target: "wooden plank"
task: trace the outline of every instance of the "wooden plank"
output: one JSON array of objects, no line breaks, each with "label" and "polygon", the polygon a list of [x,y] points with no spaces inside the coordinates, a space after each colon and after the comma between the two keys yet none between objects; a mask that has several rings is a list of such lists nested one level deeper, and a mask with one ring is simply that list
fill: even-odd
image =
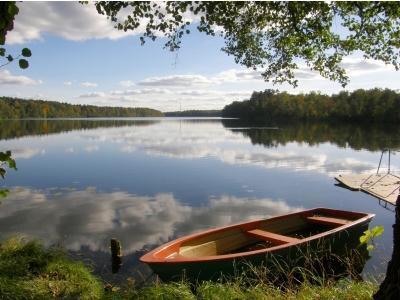
[{"label": "wooden plank", "polygon": [[260,238],[267,241],[280,245],[281,244],[296,242],[300,241],[299,239],[270,232],[258,229],[254,229],[254,230],[247,231],[246,233],[253,237]]},{"label": "wooden plank", "polygon": [[373,183],[368,185],[362,186],[361,190],[371,195],[395,205],[399,193],[400,183],[400,177],[392,174],[385,174],[378,180]]},{"label": "wooden plank", "polygon": [[256,228],[262,230],[275,233],[278,232],[283,235],[287,234],[285,233],[296,231],[306,227],[307,223],[303,216],[299,215],[294,215],[296,216],[285,217],[278,220],[273,220],[272,222],[264,221],[266,222],[261,222],[259,226],[256,226]]},{"label": "wooden plank", "polygon": [[362,187],[364,187],[368,186],[372,184],[381,178],[384,175],[378,174],[372,174],[374,175],[366,174],[346,174],[344,175],[342,174],[335,177],[336,180],[350,189],[355,190],[361,190]]},{"label": "wooden plank", "polygon": [[179,253],[181,256],[188,257],[196,257],[207,256],[216,255],[217,253],[217,246],[215,241],[211,241],[207,243],[194,246],[184,246],[180,248]]},{"label": "wooden plank", "polygon": [[313,223],[328,225],[333,226],[342,226],[347,224],[351,222],[351,221],[343,219],[334,218],[330,217],[316,216],[309,216],[308,215],[307,220]]},{"label": "wooden plank", "polygon": [[185,257],[197,257],[215,255],[219,255],[227,253],[243,247],[252,242],[253,242],[249,237],[241,232],[227,236],[219,236],[219,238],[208,242],[204,242],[195,244],[196,240],[192,241],[190,245],[184,244],[180,247],[179,254]]},{"label": "wooden plank", "polygon": [[364,174],[358,174],[340,175],[334,178],[340,183],[353,190],[360,190],[373,196],[377,198],[395,205],[399,193],[400,185],[400,177],[390,173],[385,174],[374,174],[370,175]]}]

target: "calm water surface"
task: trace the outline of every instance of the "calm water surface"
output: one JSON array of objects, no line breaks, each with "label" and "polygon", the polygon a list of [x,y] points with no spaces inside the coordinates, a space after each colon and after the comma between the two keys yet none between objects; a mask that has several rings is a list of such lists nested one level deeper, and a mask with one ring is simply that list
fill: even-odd
[{"label": "calm water surface", "polygon": [[[282,125],[269,127],[244,124],[238,120],[161,118],[157,119],[121,119],[4,121],[0,123],[0,151],[11,150],[17,162],[18,171],[9,171],[5,180],[0,183],[11,189],[10,195],[2,201],[0,208],[0,239],[18,234],[39,238],[47,245],[62,245],[74,256],[93,265],[96,272],[108,280],[120,280],[127,277],[147,278],[151,271],[137,260],[145,251],[178,236],[204,229],[254,219],[268,217],[319,206],[376,213],[372,226],[383,225],[386,233],[377,240],[377,247],[365,268],[366,273],[377,274],[386,271],[386,263],[391,254],[393,213],[390,206],[386,209],[374,198],[362,192],[354,192],[335,186],[334,176],[341,173],[362,172],[372,173],[376,170],[382,148],[400,146],[399,133],[385,129],[319,124]],[[113,237],[120,239],[123,246],[123,265],[118,274],[112,274],[109,253],[109,240]],[[394,155],[391,168],[398,169],[400,160]]]}]

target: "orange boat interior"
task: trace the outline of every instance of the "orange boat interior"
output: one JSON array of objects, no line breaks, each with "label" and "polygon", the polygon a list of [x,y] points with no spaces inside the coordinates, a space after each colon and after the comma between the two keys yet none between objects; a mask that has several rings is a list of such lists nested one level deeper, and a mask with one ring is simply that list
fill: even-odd
[{"label": "orange boat interior", "polygon": [[172,245],[154,253],[155,257],[173,259],[178,257],[185,258],[195,258],[238,253],[269,248],[277,246],[293,244],[311,236],[322,233],[341,226],[349,224],[359,219],[368,216],[365,214],[331,210],[325,209],[318,209],[290,215],[232,226],[209,232],[184,239],[179,243]]}]

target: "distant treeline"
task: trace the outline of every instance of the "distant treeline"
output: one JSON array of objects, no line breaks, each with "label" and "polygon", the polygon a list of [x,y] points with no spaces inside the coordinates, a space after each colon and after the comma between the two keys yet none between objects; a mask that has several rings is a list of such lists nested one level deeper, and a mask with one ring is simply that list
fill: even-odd
[{"label": "distant treeline", "polygon": [[256,120],[336,120],[395,123],[400,121],[400,94],[390,89],[379,89],[375,89],[365,90],[361,89],[350,92],[345,91],[330,96],[313,92],[306,94],[291,95],[285,92],[279,92],[272,90],[266,90],[262,92],[254,92],[249,100],[233,103],[224,107],[222,111],[222,116]]},{"label": "distant treeline", "polygon": [[166,112],[163,114],[167,117],[220,117],[221,115],[221,110],[186,110],[184,111],[178,111],[170,112]]},{"label": "distant treeline", "polygon": [[156,120],[143,120],[107,119],[103,120],[93,119],[64,119],[60,120],[56,119],[39,119],[37,120],[0,120],[0,140],[9,139],[26,136],[46,135],[55,133],[66,132],[74,130],[84,130],[100,128],[105,128],[129,126],[135,127],[152,125],[160,122]]},{"label": "distant treeline", "polygon": [[163,113],[157,110],[146,108],[134,108],[112,107],[103,107],[88,105],[75,105],[53,101],[33,100],[28,100],[16,98],[4,97],[0,97],[0,119],[11,119],[34,118],[56,118],[91,117],[162,117]]}]

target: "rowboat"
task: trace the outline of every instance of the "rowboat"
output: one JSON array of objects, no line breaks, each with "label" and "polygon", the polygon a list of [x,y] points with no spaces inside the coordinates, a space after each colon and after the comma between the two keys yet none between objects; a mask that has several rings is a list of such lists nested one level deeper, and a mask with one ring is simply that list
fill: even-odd
[{"label": "rowboat", "polygon": [[366,229],[374,214],[337,210],[325,208],[316,208],[285,215],[212,229],[182,237],[164,244],[142,256],[140,260],[148,265],[162,280],[167,281],[184,277],[190,280],[208,280],[217,278],[222,275],[230,275],[236,272],[238,266],[246,264],[258,265],[263,264],[267,265],[272,256],[288,259],[301,255],[306,247],[312,248],[322,244],[328,245],[333,253],[340,255],[347,249],[354,249],[359,243],[359,238]]}]

